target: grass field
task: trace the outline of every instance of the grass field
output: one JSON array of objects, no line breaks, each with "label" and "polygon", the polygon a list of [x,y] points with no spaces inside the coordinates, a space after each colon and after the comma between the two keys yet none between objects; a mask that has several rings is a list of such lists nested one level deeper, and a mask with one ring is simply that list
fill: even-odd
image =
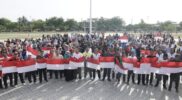
[{"label": "grass field", "polygon": [[[0,40],[3,41],[3,40],[16,38],[20,39],[31,38],[39,38],[43,35],[48,35],[59,34],[72,33],[74,32],[33,32],[29,33],[31,32],[27,33],[29,32],[25,33],[19,32],[21,33],[15,32],[11,32],[13,33],[0,33]],[[173,33],[173,35],[176,39],[178,36],[182,37],[182,33]],[[109,32],[106,34],[110,33],[108,34],[112,34],[115,32]],[[139,35],[139,33],[135,33],[133,34]]]}]

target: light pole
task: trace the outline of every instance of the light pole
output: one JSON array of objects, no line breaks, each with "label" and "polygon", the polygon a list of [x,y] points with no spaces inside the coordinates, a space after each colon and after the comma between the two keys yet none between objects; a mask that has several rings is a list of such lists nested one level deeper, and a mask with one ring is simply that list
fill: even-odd
[{"label": "light pole", "polygon": [[89,22],[90,20],[90,25],[88,26],[90,26],[89,30],[89,34],[92,34],[92,0],[90,0],[90,18]]}]

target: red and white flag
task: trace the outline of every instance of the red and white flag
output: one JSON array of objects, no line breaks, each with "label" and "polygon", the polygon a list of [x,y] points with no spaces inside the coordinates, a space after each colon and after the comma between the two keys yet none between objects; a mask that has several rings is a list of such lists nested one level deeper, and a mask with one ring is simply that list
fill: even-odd
[{"label": "red and white flag", "polygon": [[100,63],[99,59],[88,58],[87,61],[87,67],[93,69],[100,70]]},{"label": "red and white flag", "polygon": [[114,57],[100,57],[100,67],[103,68],[114,68]]},{"label": "red and white flag", "polygon": [[76,68],[80,67],[84,67],[84,57],[82,57],[78,59],[74,57],[71,57],[70,60],[69,65]]},{"label": "red and white flag", "polygon": [[46,61],[48,60],[44,58],[40,59],[37,59],[36,68],[39,69],[43,69],[47,67]]},{"label": "red and white flag", "polygon": [[120,36],[118,40],[122,43],[127,43],[128,41],[128,36],[121,36],[121,38]]},{"label": "red and white flag", "polygon": [[5,61],[3,62],[2,63],[2,73],[4,74],[8,73],[12,73],[17,72],[16,63],[16,61]]},{"label": "red and white flag", "polygon": [[31,58],[36,58],[36,56],[40,53],[38,51],[34,49],[30,46],[28,46],[27,49],[27,55],[31,55],[33,57]]},{"label": "red and white flag", "polygon": [[118,59],[116,59],[115,70],[115,72],[119,72],[125,74],[127,74],[127,69],[123,67],[122,63],[121,65]]},{"label": "red and white flag", "polygon": [[171,73],[177,73],[182,72],[182,62],[161,62],[161,66],[160,71],[161,74],[167,74],[167,75]]},{"label": "red and white flag", "polygon": [[30,60],[21,61],[17,61],[16,68],[17,66],[17,71],[18,73],[22,73],[29,72],[37,70],[35,66],[36,65],[36,61],[34,59],[30,59]]},{"label": "red and white flag", "polygon": [[133,59],[131,58],[123,57],[122,59],[123,67],[129,70],[133,70],[133,66],[134,68],[133,63]]},{"label": "red and white flag", "polygon": [[47,59],[47,69],[50,70],[64,70],[64,59]]}]

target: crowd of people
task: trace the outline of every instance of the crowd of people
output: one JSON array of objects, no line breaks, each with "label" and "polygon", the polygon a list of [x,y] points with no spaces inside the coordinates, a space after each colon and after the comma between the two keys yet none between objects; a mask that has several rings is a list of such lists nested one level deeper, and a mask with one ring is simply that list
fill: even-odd
[{"label": "crowd of people", "polygon": [[[72,57],[77,58],[83,56],[85,59],[83,68],[79,67],[77,69],[53,70],[48,70],[45,68],[25,73],[10,73],[1,75],[0,82],[0,88],[8,88],[8,83],[12,87],[17,86],[20,78],[20,82],[25,85],[25,81],[27,78],[29,83],[36,83],[38,78],[41,84],[43,80],[43,77],[46,82],[54,77],[56,79],[63,78],[67,81],[72,81],[78,79],[89,78],[93,80],[95,79],[97,74],[99,80],[103,81],[107,78],[108,81],[115,80],[119,82],[122,76],[122,83],[130,84],[130,78],[132,78],[132,83],[140,85],[141,82],[143,86],[150,85],[155,87],[159,86],[160,81],[163,81],[163,89],[167,89],[171,92],[172,83],[175,83],[176,92],[180,91],[179,90],[180,77],[181,73],[171,73],[170,75],[154,73],[146,74],[135,74],[132,70],[128,70],[128,74],[124,74],[117,72],[110,68],[93,69],[87,67],[87,59],[90,58],[99,59],[100,56],[106,57],[113,56],[120,61],[121,65],[123,56],[132,58],[136,57],[140,63],[140,60],[144,57],[152,58],[153,57],[158,57],[158,62],[173,61],[179,62],[182,61],[182,42],[180,38],[176,42],[173,36],[169,34],[161,34],[161,39],[156,39],[154,34],[142,34],[138,37],[132,34],[127,34],[123,34],[128,37],[128,43],[123,43],[118,40],[120,36],[118,34],[105,36],[104,34],[89,34],[83,35],[79,34],[67,35],[69,34],[59,35],[61,34],[42,36],[42,38],[36,39],[23,39],[25,40],[16,39],[8,40],[0,44],[0,50],[1,62],[6,61],[12,61],[27,60],[32,58],[27,52],[26,47],[30,45],[35,49],[39,51],[39,55],[34,59],[38,60],[44,58],[55,59],[64,58],[68,58]],[[148,50],[157,52],[157,54],[145,54],[141,53],[141,50]],[[51,48],[50,52],[46,52],[41,49],[44,48]],[[169,83],[169,87],[167,87],[168,81]]]}]

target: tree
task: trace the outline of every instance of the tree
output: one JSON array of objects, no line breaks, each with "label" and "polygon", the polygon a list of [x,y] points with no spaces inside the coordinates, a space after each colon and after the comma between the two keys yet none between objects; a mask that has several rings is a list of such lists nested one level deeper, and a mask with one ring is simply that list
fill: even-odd
[{"label": "tree", "polygon": [[26,30],[30,29],[30,28],[29,24],[30,26],[29,22],[25,16],[20,17],[18,19],[18,23],[19,31],[28,31]]},{"label": "tree", "polygon": [[73,31],[79,30],[79,24],[73,19],[67,19],[69,20],[65,21],[64,26],[64,30],[66,31],[70,31],[68,30]]},{"label": "tree", "polygon": [[44,30],[45,26],[45,22],[44,21],[39,19],[40,20],[35,20],[31,22],[32,26],[32,29],[38,31],[44,31],[45,29]]}]

